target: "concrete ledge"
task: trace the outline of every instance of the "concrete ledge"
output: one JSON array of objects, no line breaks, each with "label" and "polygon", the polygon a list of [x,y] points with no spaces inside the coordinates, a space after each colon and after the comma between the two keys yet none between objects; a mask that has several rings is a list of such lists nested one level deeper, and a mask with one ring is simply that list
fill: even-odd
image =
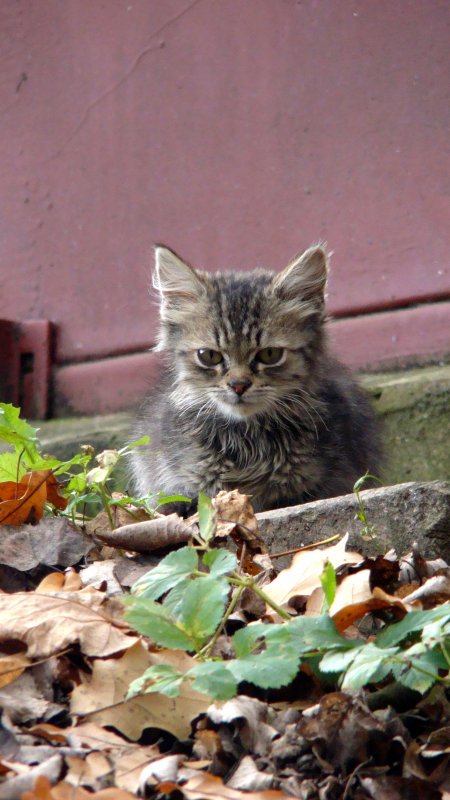
[{"label": "concrete ledge", "polygon": [[427,558],[443,558],[450,561],[450,483],[441,480],[428,483],[414,482],[363,491],[360,495],[371,531],[370,537],[363,535],[363,524],[356,515],[358,508],[357,497],[353,494],[256,514],[260,531],[270,551],[280,552],[316,542],[336,534],[350,534],[348,547],[368,555],[377,556],[394,547],[398,556],[405,555],[416,540],[420,553]]}]

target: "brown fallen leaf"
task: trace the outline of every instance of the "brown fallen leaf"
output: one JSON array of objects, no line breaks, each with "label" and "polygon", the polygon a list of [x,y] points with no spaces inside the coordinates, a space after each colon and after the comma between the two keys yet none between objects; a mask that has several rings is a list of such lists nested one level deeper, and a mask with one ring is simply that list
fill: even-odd
[{"label": "brown fallen leaf", "polygon": [[[273,601],[282,606],[287,604],[291,598],[298,596],[310,596],[314,590],[321,588],[321,575],[328,561],[336,568],[344,564],[357,564],[363,559],[358,553],[344,550],[349,536],[345,536],[335,545],[324,549],[307,550],[297,553],[293,558],[290,567],[281,571],[275,579],[264,587],[264,591]],[[269,608],[267,613],[273,613]]]},{"label": "brown fallen leaf", "polygon": [[[11,798],[21,798],[21,800],[54,800],[54,796],[49,793],[51,784],[55,783],[59,778],[63,769],[63,759],[60,754],[56,754],[40,764],[30,768],[21,764],[12,764],[8,765],[18,774],[8,779],[0,785],[0,800],[11,800]],[[33,787],[37,786],[37,790]]]},{"label": "brown fallen leaf", "polygon": [[328,611],[340,633],[367,613],[386,608],[397,608],[402,616],[412,609],[411,605],[406,603],[402,598],[388,594],[377,586],[372,590],[370,585],[371,579],[370,570],[362,570],[362,571],[346,576],[337,588],[334,600]]},{"label": "brown fallen leaf", "polygon": [[25,523],[34,523],[42,518],[47,497],[46,483],[48,476],[48,471],[36,471],[25,474],[19,483],[8,481],[0,484],[0,524],[19,525]]},{"label": "brown fallen leaf", "polygon": [[78,563],[82,557],[88,554],[94,547],[92,540],[73,525],[69,519],[60,517],[45,517],[36,525],[5,525],[1,528],[0,547],[0,563],[24,572],[30,570],[39,565],[51,566],[68,567]]},{"label": "brown fallen leaf", "polygon": [[179,544],[187,541],[191,538],[194,531],[184,520],[175,513],[166,516],[160,515],[153,519],[122,526],[113,530],[96,532],[96,536],[103,542],[111,546],[143,553]]},{"label": "brown fallen leaf", "polygon": [[217,516],[217,527],[216,536],[220,538],[228,536],[235,530],[236,526],[241,526],[250,534],[257,534],[258,526],[256,517],[251,502],[250,496],[241,493],[237,490],[227,491],[221,490],[213,500],[213,504],[216,510]]},{"label": "brown fallen leaf", "polygon": [[22,654],[18,654],[9,656],[5,655],[0,657],[0,689],[6,686],[16,680],[32,662]]},{"label": "brown fallen leaf", "polygon": [[[287,795],[281,791],[269,789],[255,792],[240,791],[225,785],[221,779],[207,773],[199,773],[182,786],[177,786],[178,791],[188,800],[206,800],[204,799],[214,800],[286,800]],[[158,787],[160,792],[164,785],[162,784]]]},{"label": "brown fallen leaf", "polygon": [[[149,514],[145,512],[145,510],[127,505],[123,506],[111,505],[109,509],[113,522],[115,528],[143,521],[151,518]],[[88,534],[92,535],[110,531],[111,527],[110,518],[106,510],[102,510],[96,516],[85,523],[84,528]],[[119,500],[126,495],[116,492],[112,492],[112,499]]]},{"label": "brown fallen leaf", "polygon": [[135,800],[136,795],[115,787],[111,787],[92,793],[79,786],[73,786],[65,781],[62,781],[53,786],[45,776],[39,776],[36,780],[33,790],[25,792],[21,795],[21,800]]},{"label": "brown fallen leaf", "polygon": [[[65,734],[64,741],[77,748],[84,747],[87,753],[91,750],[107,753],[111,767],[114,771],[114,782],[119,788],[134,792],[138,789],[142,769],[151,761],[160,757],[160,751],[156,745],[150,745],[144,746],[132,743],[118,734],[93,722],[86,722],[58,732]],[[45,737],[55,735],[53,730],[47,730],[55,726],[41,725],[33,727],[32,731]]]},{"label": "brown fallen leaf", "polygon": [[88,588],[77,592],[46,595],[30,592],[19,592],[13,595],[0,595],[0,641],[16,640],[24,642],[28,649],[27,655],[31,658],[44,658],[78,642],[83,653],[90,656],[107,656],[129,648],[139,637],[129,635],[119,627],[119,620],[111,619],[111,614],[116,613],[117,605],[110,605],[111,601],[106,601],[104,593]]},{"label": "brown fallen leaf", "polygon": [[187,738],[191,731],[191,720],[207,709],[212,699],[207,695],[195,691],[187,681],[182,685],[180,695],[172,699],[160,694],[150,693],[124,701],[130,682],[139,677],[152,664],[170,664],[176,669],[185,672],[196,663],[190,656],[180,651],[165,650],[150,654],[142,643],[138,642],[128,649],[120,658],[104,660],[99,658],[93,662],[92,675],[85,675],[83,683],[73,690],[71,700],[71,713],[83,716],[89,715],[89,720],[101,725],[112,726],[133,741],[137,740],[145,728],[153,727],[166,730],[181,739]]},{"label": "brown fallen leaf", "polygon": [[436,575],[428,579],[420,586],[403,598],[405,603],[415,603],[420,602],[425,609],[431,608],[440,603],[444,602],[450,598],[450,569],[448,568],[440,575]]},{"label": "brown fallen leaf", "polygon": [[45,504],[48,500],[59,509],[63,509],[67,506],[68,500],[59,494],[59,485],[51,470],[37,470],[26,473],[18,483],[11,481],[0,483],[0,524],[19,525],[25,523],[35,523],[43,517]]}]

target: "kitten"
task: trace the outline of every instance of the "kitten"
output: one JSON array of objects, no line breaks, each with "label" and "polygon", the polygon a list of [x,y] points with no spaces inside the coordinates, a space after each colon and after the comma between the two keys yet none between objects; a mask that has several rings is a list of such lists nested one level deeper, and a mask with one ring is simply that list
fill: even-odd
[{"label": "kitten", "polygon": [[265,510],[351,492],[354,482],[367,471],[378,470],[378,435],[374,416],[368,401],[342,365],[329,355],[326,342],[324,296],[327,274],[327,254],[321,246],[311,247],[278,274],[260,270],[249,273],[208,274],[193,269],[168,248],[156,247],[155,288],[159,291],[161,324],[157,349],[165,354],[167,367],[160,387],[146,399],[136,426],[135,436],[150,435],[151,443],[136,450],[131,459],[131,472],[135,488],[140,495],[161,490],[166,494],[181,494],[195,498],[201,490],[212,496],[220,490],[236,488],[251,495],[255,510]]}]

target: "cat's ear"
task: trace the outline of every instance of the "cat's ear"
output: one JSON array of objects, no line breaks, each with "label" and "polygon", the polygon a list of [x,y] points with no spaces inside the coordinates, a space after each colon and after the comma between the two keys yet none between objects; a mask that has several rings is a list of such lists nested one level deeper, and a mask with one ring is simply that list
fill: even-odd
[{"label": "cat's ear", "polygon": [[326,251],[321,244],[307,249],[304,253],[297,257],[280,273],[272,280],[272,287],[275,293],[286,299],[310,300],[315,299],[323,302],[328,270],[328,257]]},{"label": "cat's ear", "polygon": [[162,299],[169,305],[171,301],[194,300],[205,293],[205,285],[194,269],[167,247],[158,245],[155,249],[155,268],[153,278],[153,286],[160,294]]}]

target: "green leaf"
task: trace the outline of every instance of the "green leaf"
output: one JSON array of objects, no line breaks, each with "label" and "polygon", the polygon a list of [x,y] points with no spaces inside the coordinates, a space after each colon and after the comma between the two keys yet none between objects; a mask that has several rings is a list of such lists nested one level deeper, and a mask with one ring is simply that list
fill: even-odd
[{"label": "green leaf", "polygon": [[329,609],[333,602],[336,592],[336,572],[333,565],[328,561],[320,578],[325,597],[326,605],[326,610]]},{"label": "green leaf", "polygon": [[255,622],[244,627],[236,631],[232,637],[232,643],[237,658],[241,658],[251,654],[253,650],[264,642],[266,633],[268,628],[272,627],[280,629],[282,625],[277,625],[272,626],[261,622]]},{"label": "green leaf", "polygon": [[140,633],[151,638],[155,643],[164,647],[189,651],[195,650],[195,644],[186,632],[181,629],[164,606],[147,598],[138,598],[128,597],[124,601],[129,607],[125,614],[126,621]]},{"label": "green leaf", "polygon": [[1,454],[0,455],[0,482],[6,482],[10,481],[15,483],[20,481],[26,471],[23,458],[20,460],[18,452],[6,452]]},{"label": "green leaf", "polygon": [[257,654],[252,654],[241,658],[228,661],[227,666],[238,682],[247,681],[262,688],[279,688],[288,684],[296,677],[300,662],[300,654],[289,648],[280,648],[264,650]]},{"label": "green leaf", "polygon": [[192,498],[182,495],[167,495],[161,492],[151,498],[153,503],[154,503],[156,499],[156,507],[170,503],[176,503],[180,502],[191,503]]},{"label": "green leaf", "polygon": [[185,676],[184,674],[174,669],[171,665],[165,664],[151,666],[138,678],[131,682],[126,697],[127,700],[138,694],[155,692],[163,694],[169,697],[175,697],[179,695],[181,684]]},{"label": "green leaf", "polygon": [[232,673],[224,663],[220,661],[207,661],[198,664],[186,673],[186,677],[189,677],[192,681],[194,689],[208,695],[217,700],[226,700],[235,696],[237,692],[237,683]]},{"label": "green leaf", "polygon": [[178,615],[178,623],[182,628],[200,647],[208,637],[214,633],[223,615],[229,591],[228,582],[224,579],[215,579],[206,577],[195,579],[187,586]]},{"label": "green leaf", "polygon": [[356,657],[361,648],[354,648],[350,650],[331,650],[325,653],[319,664],[319,670],[325,673],[332,672],[342,672],[346,670]]},{"label": "green leaf", "polygon": [[346,672],[342,684],[342,690],[356,690],[362,688],[371,682],[377,682],[383,680],[392,670],[392,664],[391,659],[399,654],[399,648],[395,647],[383,649],[371,642],[358,650],[355,657]]},{"label": "green leaf", "polygon": [[185,578],[169,591],[163,602],[164,606],[171,614],[173,618],[178,619],[181,612],[181,608],[184,602],[185,594],[186,591],[192,582],[191,576]]},{"label": "green leaf", "polygon": [[447,602],[435,608],[423,611],[411,611],[398,623],[389,625],[378,634],[376,638],[377,644],[381,647],[388,647],[396,644],[400,642],[412,633],[422,630],[428,624],[442,618],[450,621],[450,602]]},{"label": "green leaf", "polygon": [[199,526],[201,537],[204,542],[209,542],[214,535],[216,526],[216,513],[211,500],[206,494],[199,492],[198,505]]},{"label": "green leaf", "polygon": [[20,409],[10,404],[0,403],[0,439],[12,445],[17,452],[25,450],[27,457],[27,465],[32,466],[35,459],[40,458],[37,448],[37,430],[24,420],[20,418]]},{"label": "green leaf", "polygon": [[351,641],[340,635],[332,619],[327,615],[323,615],[316,617],[309,617],[301,616],[293,619],[287,623],[291,635],[297,646],[302,653],[318,651],[327,651],[330,649],[349,649],[363,643],[362,640],[355,640]]},{"label": "green leaf", "polygon": [[172,552],[161,560],[159,564],[136,581],[132,588],[132,593],[151,599],[156,599],[182,581],[198,569],[198,558],[197,551],[192,547],[184,547],[179,550]]},{"label": "green leaf", "polygon": [[202,560],[205,566],[207,566],[210,570],[210,576],[215,578],[235,570],[237,566],[237,559],[234,553],[222,549],[212,549],[205,553]]},{"label": "green leaf", "polygon": [[400,664],[396,663],[392,665],[392,672],[395,678],[401,683],[411,689],[424,694],[433,684],[439,680],[439,671],[445,668],[448,672],[448,665],[442,655],[437,649],[431,650],[427,650],[424,645],[420,644],[408,649],[408,650],[402,654],[402,660]]}]

